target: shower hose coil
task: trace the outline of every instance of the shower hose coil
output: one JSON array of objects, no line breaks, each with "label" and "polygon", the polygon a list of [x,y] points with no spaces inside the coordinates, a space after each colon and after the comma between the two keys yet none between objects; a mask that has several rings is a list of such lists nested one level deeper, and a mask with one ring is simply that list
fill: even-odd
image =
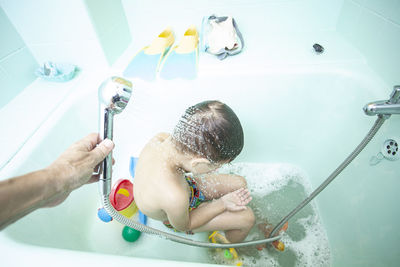
[{"label": "shower hose coil", "polygon": [[194,240],[165,232],[145,225],[137,222],[126,217],[117,212],[111,204],[108,195],[102,197],[102,204],[105,209],[110,216],[119,222],[138,231],[145,233],[154,235],[176,242],[188,245],[200,247],[211,248],[234,248],[243,247],[261,244],[272,242],[280,239],[282,237],[280,235],[270,238],[244,242],[238,243],[234,243],[224,244],[204,242]]}]

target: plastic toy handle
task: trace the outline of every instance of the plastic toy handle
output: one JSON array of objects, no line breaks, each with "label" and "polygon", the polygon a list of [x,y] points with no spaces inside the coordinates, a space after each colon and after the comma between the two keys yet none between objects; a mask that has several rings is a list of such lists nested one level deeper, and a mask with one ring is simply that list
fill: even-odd
[{"label": "plastic toy handle", "polygon": [[130,196],[128,195],[130,195],[128,190],[124,188],[120,188],[116,194],[120,194],[125,196],[128,197]]}]

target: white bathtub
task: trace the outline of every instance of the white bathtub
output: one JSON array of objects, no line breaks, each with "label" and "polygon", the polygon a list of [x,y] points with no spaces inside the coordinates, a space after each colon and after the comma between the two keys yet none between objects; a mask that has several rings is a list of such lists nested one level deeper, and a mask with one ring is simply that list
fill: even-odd
[{"label": "white bathtub", "polygon": [[[113,178],[129,178],[129,157],[137,155],[149,138],[159,131],[170,131],[186,107],[206,99],[218,99],[230,105],[241,120],[245,133],[245,148],[235,162],[284,163],[300,166],[307,173],[313,188],[317,187],[348,155],[358,144],[372,125],[376,118],[363,115],[362,106],[370,101],[388,98],[391,88],[384,84],[362,61],[350,63],[342,62],[312,62],[308,64],[289,64],[282,66],[261,66],[257,68],[229,65],[229,72],[220,67],[212,70],[203,66],[200,70],[199,78],[193,81],[158,81],[149,83],[134,80],[135,88],[130,102],[125,111],[115,117],[114,138],[116,145],[114,152],[115,162]],[[107,224],[98,221],[96,214],[99,203],[97,184],[77,189],[63,204],[55,208],[37,210],[6,229],[0,233],[1,262],[6,266],[91,264],[99,266],[126,264],[142,266],[200,266],[207,250],[173,243],[151,236],[144,235],[135,243],[126,243],[120,236],[122,226],[115,222]],[[400,261],[398,251],[399,235],[395,224],[400,218],[396,203],[400,200],[397,192],[400,185],[399,162],[383,161],[375,166],[369,166],[369,159],[380,151],[380,146],[386,139],[400,134],[400,118],[393,116],[383,126],[375,138],[351,165],[324,191],[315,200],[327,232],[331,250],[333,266],[393,266]],[[98,129],[97,87],[105,77],[100,77],[71,94],[34,134],[0,172],[0,180],[46,166],[73,142]],[[205,238],[198,234],[196,238]]]}]

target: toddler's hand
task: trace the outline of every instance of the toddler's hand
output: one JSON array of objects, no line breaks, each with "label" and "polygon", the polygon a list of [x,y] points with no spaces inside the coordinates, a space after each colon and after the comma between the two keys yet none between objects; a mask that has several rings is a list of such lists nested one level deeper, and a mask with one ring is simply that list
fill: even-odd
[{"label": "toddler's hand", "polygon": [[252,199],[248,190],[249,189],[241,188],[240,189],[225,195],[221,198],[225,206],[228,211],[238,211],[246,209],[246,206]]}]

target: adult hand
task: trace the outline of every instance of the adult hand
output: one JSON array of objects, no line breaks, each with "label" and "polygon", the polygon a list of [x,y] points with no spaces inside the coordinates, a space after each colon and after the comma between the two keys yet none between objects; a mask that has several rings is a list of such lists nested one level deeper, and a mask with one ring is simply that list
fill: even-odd
[{"label": "adult hand", "polygon": [[94,169],[113,149],[115,144],[110,140],[100,140],[98,134],[91,134],[71,146],[56,160],[47,168],[39,170],[19,176],[0,181],[0,230],[22,217],[39,208],[47,206],[54,206],[60,203],[75,189],[86,183],[97,181],[100,175],[92,175]]},{"label": "adult hand", "polygon": [[56,160],[47,168],[52,175],[53,181],[58,189],[58,191],[64,192],[61,196],[50,203],[46,206],[54,206],[62,202],[69,194],[73,190],[85,184],[98,181],[100,174],[93,175],[94,170],[100,168],[101,163],[107,155],[111,152],[114,147],[114,143],[108,139],[102,141],[97,133],[92,133],[72,145]]},{"label": "adult hand", "polygon": [[252,196],[251,198],[250,193],[247,188],[241,188],[233,192],[227,194],[222,197],[221,198],[225,206],[226,210],[231,211],[238,211],[246,209],[246,205],[252,200]]}]

